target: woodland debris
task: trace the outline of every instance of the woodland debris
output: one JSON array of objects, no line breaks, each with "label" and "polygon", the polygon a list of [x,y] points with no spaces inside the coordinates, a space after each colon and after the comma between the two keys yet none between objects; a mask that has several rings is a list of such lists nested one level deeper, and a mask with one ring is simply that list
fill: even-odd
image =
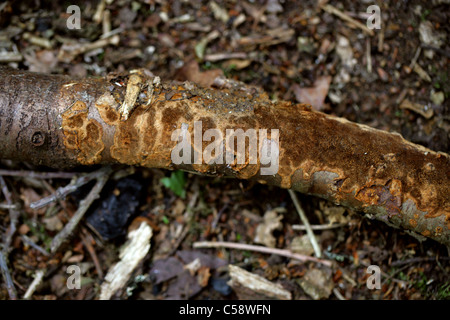
[{"label": "woodland debris", "polygon": [[240,243],[222,242],[218,241],[214,242],[209,242],[206,241],[202,242],[196,242],[193,244],[193,248],[225,248],[251,251],[269,254],[273,254],[283,256],[291,259],[295,259],[301,261],[310,261],[322,264],[327,266],[331,266],[331,261],[316,258],[305,255],[295,253],[291,252],[293,251],[280,249],[263,247],[264,246],[249,245]]},{"label": "woodland debris", "polygon": [[93,201],[94,201],[98,198],[100,193],[107,181],[112,170],[110,167],[104,167],[96,172],[102,174],[97,177],[97,181],[93,188],[85,199],[81,201],[79,207],[70,220],[65,226],[53,239],[51,243],[50,250],[53,253],[55,253],[66,238],[73,232],[84,215],[89,208]]},{"label": "woodland debris", "polygon": [[315,253],[314,249],[311,243],[310,239],[308,235],[304,235],[302,236],[298,236],[293,238],[291,243],[290,246],[290,250],[293,252],[302,254],[307,255],[311,255]]},{"label": "woodland debris", "polygon": [[76,175],[80,173],[70,172],[42,172],[22,170],[14,170],[0,169],[0,176],[24,177],[28,178],[41,179],[71,179]]},{"label": "woodland debris", "polygon": [[306,227],[307,234],[308,236],[315,253],[316,257],[320,258],[322,254],[321,255],[321,250],[316,238],[310,226],[309,221],[303,209],[300,204],[296,195],[294,191],[290,189],[291,190],[288,190],[292,200],[293,200],[296,209],[304,226]]},{"label": "woodland debris", "polygon": [[[439,49],[442,46],[443,42],[444,44],[443,39],[445,39],[445,34],[439,33],[434,30],[433,24],[429,21],[422,21],[419,26],[419,34],[421,42],[426,45]],[[434,53],[432,50],[425,50],[425,56],[430,59],[433,59]]]},{"label": "woodland debris", "polygon": [[323,76],[316,79],[312,87],[305,88],[301,88],[297,85],[296,87],[294,84],[294,93],[298,102],[312,105],[316,110],[320,111],[324,109],[324,102],[328,92],[331,80],[331,76]]},{"label": "woodland debris", "polygon": [[373,30],[369,29],[367,26],[356,20],[352,18],[348,15],[333,6],[329,4],[326,4],[320,7],[327,12],[335,15],[347,22],[353,27],[359,28],[367,34],[371,36],[375,35],[374,34]]},{"label": "woodland debris", "polygon": [[108,38],[100,39],[94,42],[90,43],[66,43],[62,45],[58,54],[58,60],[67,63],[69,63],[79,55],[97,49],[102,48],[109,45],[116,45],[120,42],[120,38],[117,34]]},{"label": "woodland debris", "polygon": [[153,233],[151,227],[145,222],[141,222],[137,228],[129,232],[128,235],[129,240],[119,253],[120,261],[110,268],[101,286],[100,300],[108,300],[120,289],[124,287],[134,270],[137,266],[147,254],[150,248],[150,241]]},{"label": "woodland debris", "polygon": [[433,110],[430,106],[412,102],[408,99],[404,99],[402,103],[399,105],[400,109],[407,109],[419,114],[425,118],[430,119],[433,115],[434,114]]},{"label": "woodland debris", "polygon": [[[311,225],[311,229],[314,230],[325,230],[337,228],[340,228],[348,224],[346,223],[338,223],[336,224],[315,225]],[[292,229],[295,230],[302,230],[300,231],[306,230],[306,227],[303,225],[292,225]]]},{"label": "woodland debris", "polygon": [[297,281],[302,288],[309,296],[315,300],[326,299],[330,296],[334,287],[333,281],[331,277],[331,271],[329,270],[326,271],[321,269],[309,269],[304,276]]},{"label": "woodland debris", "polygon": [[231,279],[228,283],[233,289],[241,300],[252,299],[250,300],[265,299],[290,300],[292,299],[292,294],[281,286],[281,285],[273,283],[258,275],[249,272],[235,265],[229,265],[228,268]]},{"label": "woodland debris", "polygon": [[16,300],[17,298],[17,292],[13,281],[10,273],[5,255],[2,250],[1,252],[0,250],[0,270],[4,279],[9,296],[11,300]]},{"label": "woodland debris", "polygon": [[30,299],[38,286],[40,285],[44,277],[46,270],[44,269],[42,269],[37,271],[32,282],[28,288],[26,292],[23,297],[23,299]]},{"label": "woodland debris", "polygon": [[17,62],[19,62],[23,60],[23,55],[17,52],[0,52],[0,63]]},{"label": "woodland debris", "polygon": [[[38,209],[42,208],[50,203],[60,199],[64,199],[66,197],[71,193],[76,191],[76,190],[94,179],[98,179],[105,174],[108,170],[103,168],[102,169],[86,174],[85,174],[74,180],[71,183],[64,187],[58,188],[55,193],[47,197],[40,199],[39,201],[33,202],[29,205],[31,209]],[[49,174],[45,175],[43,176],[53,176]],[[69,173],[67,177],[71,174]]]},{"label": "woodland debris", "polygon": [[442,91],[438,91],[432,90],[430,94],[430,99],[434,104],[438,106],[442,105],[445,100],[445,96],[443,92]]},{"label": "woodland debris", "polygon": [[264,215],[264,219],[262,223],[260,223],[256,229],[255,235],[254,242],[266,245],[267,247],[274,248],[276,245],[276,239],[273,235],[273,231],[282,229],[282,225],[281,220],[283,219],[283,215],[278,214],[282,212],[286,212],[284,208],[275,208],[277,209],[267,211]]},{"label": "woodland debris", "polygon": [[415,63],[413,69],[420,77],[422,79],[428,82],[431,82],[431,78],[428,74],[420,65],[421,64]]}]

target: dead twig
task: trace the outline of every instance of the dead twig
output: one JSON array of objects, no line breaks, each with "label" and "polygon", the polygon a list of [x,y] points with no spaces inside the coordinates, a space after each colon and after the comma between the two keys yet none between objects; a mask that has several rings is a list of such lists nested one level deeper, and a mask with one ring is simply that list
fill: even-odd
[{"label": "dead twig", "polygon": [[293,201],[297,211],[304,226],[305,226],[307,234],[312,245],[313,246],[316,257],[320,258],[321,256],[321,251],[316,238],[312,230],[308,220],[302,208],[294,191],[290,189],[288,191]]},{"label": "dead twig", "polygon": [[360,29],[371,36],[375,35],[374,34],[373,30],[369,29],[367,26],[352,18],[348,15],[334,7],[334,6],[327,4],[324,5],[320,7],[327,12],[335,15],[343,20],[347,22],[351,25]]},{"label": "dead twig", "polygon": [[[310,226],[312,230],[327,230],[331,229],[340,228],[347,225],[346,223],[340,223],[338,224],[333,224],[315,225],[310,225]],[[292,225],[292,229],[294,230],[298,230],[302,231],[307,230],[307,227],[304,225]]]},{"label": "dead twig", "polygon": [[269,254],[274,254],[301,261],[310,261],[323,264],[323,265],[331,267],[332,263],[333,262],[305,255],[294,253],[288,250],[281,249],[271,248],[260,246],[244,244],[240,243],[220,242],[206,242],[196,242],[193,244],[193,248],[225,248],[251,251]]},{"label": "dead twig", "polygon": [[216,61],[232,59],[247,59],[248,57],[247,53],[243,52],[232,52],[228,53],[220,53],[205,55],[204,60],[207,61],[216,62]]},{"label": "dead twig", "polygon": [[17,293],[10,273],[8,268],[6,259],[5,255],[1,250],[0,253],[0,268],[6,284],[6,286],[10,299],[15,300],[17,299]]},{"label": "dead twig", "polygon": [[103,272],[99,261],[95,250],[91,243],[93,239],[90,233],[84,228],[82,228],[81,238],[84,246],[85,246],[90,255],[92,259],[97,272],[99,278],[103,278]]},{"label": "dead twig", "polygon": [[337,288],[334,288],[333,291],[334,295],[340,300],[347,300],[339,291]]},{"label": "dead twig", "polygon": [[[5,235],[3,241],[3,246],[2,250],[7,257],[10,250],[10,246],[13,236],[16,231],[16,227],[17,223],[20,213],[19,211],[11,207],[9,210],[10,222],[10,226]],[[8,205],[13,206],[12,197],[11,193],[8,189],[4,178],[0,175],[0,187]]]},{"label": "dead twig", "polygon": [[52,202],[56,201],[60,199],[64,199],[66,196],[75,191],[79,188],[92,180],[97,179],[105,174],[105,169],[103,168],[101,169],[84,175],[78,178],[77,180],[73,181],[68,185],[64,187],[58,188],[54,194],[31,203],[30,206],[31,209],[39,209],[47,205]]},{"label": "dead twig", "polygon": [[0,203],[0,209],[9,209],[7,210],[13,209],[17,210],[19,207],[19,205],[17,204],[10,204]]},{"label": "dead twig", "polygon": [[50,256],[50,254],[44,249],[40,246],[38,245],[27,236],[26,235],[22,235],[21,237],[24,242],[31,247],[35,249],[41,253],[46,256]]},{"label": "dead twig", "polygon": [[420,262],[429,262],[441,260],[445,260],[449,261],[450,259],[450,257],[439,257],[441,258],[433,257],[414,257],[416,258],[412,258],[404,260],[395,261],[390,264],[392,266],[399,266],[408,264],[412,264]]},{"label": "dead twig", "polygon": [[41,269],[36,272],[34,280],[33,280],[23,297],[25,299],[30,299],[33,294],[38,286],[39,286],[43,279],[46,271],[45,269]]},{"label": "dead twig", "polygon": [[59,248],[63,241],[71,234],[90,206],[99,196],[100,193],[107,181],[112,170],[109,166],[96,171],[95,175],[97,182],[88,195],[85,199],[81,201],[79,207],[71,219],[60,232],[56,235],[52,241],[50,249],[51,253],[55,253]]},{"label": "dead twig", "polygon": [[79,173],[71,172],[40,172],[21,170],[10,170],[0,169],[0,175],[3,176],[24,177],[28,178],[41,179],[71,179],[76,175]]}]

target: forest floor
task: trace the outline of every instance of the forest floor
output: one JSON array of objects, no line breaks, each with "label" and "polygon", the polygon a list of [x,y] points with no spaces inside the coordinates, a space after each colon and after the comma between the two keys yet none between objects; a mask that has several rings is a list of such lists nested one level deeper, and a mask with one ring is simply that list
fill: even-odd
[{"label": "forest floor", "polygon": [[[219,75],[262,87],[272,99],[311,103],[315,109],[384,130],[401,133],[406,139],[434,150],[448,153],[450,148],[450,86],[448,64],[450,56],[450,5],[448,1],[293,1],[271,0],[227,1],[179,1],[149,0],[84,1],[80,6],[80,29],[67,28],[73,12],[67,13],[68,1],[7,1],[0,4],[0,62],[16,68],[44,73],[67,74],[75,77],[98,76],[144,67],[163,79],[191,80],[208,86]],[[114,168],[115,172],[125,172],[125,177],[110,179],[72,236],[54,255],[47,252],[50,242],[69,220],[92,187],[92,182],[66,197],[37,210],[30,209],[30,204],[54,193],[57,188],[67,185],[71,179],[34,177],[28,173],[40,174],[51,169],[1,160],[0,175],[5,183],[0,198],[0,234],[4,240],[10,229],[12,211],[18,211],[17,230],[7,251],[7,267],[19,299],[23,298],[37,274],[42,273],[43,279],[30,294],[31,299],[98,299],[106,272],[119,260],[119,250],[126,242],[127,228],[137,219],[144,219],[153,229],[150,251],[140,263],[125,286],[113,296],[118,299],[223,299],[256,298],[240,286],[230,286],[228,264],[237,266],[280,286],[291,294],[292,299],[348,299],[357,300],[450,299],[450,266],[448,248],[431,240],[421,241],[405,233],[318,198],[298,195],[310,223],[325,228],[315,231],[324,259],[332,262],[331,267],[312,262],[304,262],[278,255],[223,248],[194,249],[193,244],[200,241],[220,241],[277,248],[313,256],[314,252],[305,233],[296,226],[302,223],[287,190],[238,180],[201,177],[186,173],[138,168]],[[378,4],[381,11],[381,29],[365,30],[370,4]],[[83,285],[80,290],[68,289],[69,265],[80,266]],[[381,269],[381,289],[370,289],[367,285],[370,264]],[[1,278],[0,299],[10,299],[10,288]],[[89,172],[97,168],[74,168],[75,173]]]}]

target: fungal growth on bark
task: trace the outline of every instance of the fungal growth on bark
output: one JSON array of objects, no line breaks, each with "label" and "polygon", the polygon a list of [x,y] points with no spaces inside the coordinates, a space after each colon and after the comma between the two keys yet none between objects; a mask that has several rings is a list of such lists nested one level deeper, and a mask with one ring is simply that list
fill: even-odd
[{"label": "fungal growth on bark", "polygon": [[[154,168],[177,169],[213,176],[223,176],[254,180],[260,183],[274,185],[321,197],[351,208],[418,236],[430,237],[450,247],[450,158],[448,154],[433,151],[405,140],[398,134],[378,130],[313,110],[310,106],[282,101],[273,102],[260,89],[217,78],[213,88],[203,88],[189,82],[163,81],[143,70],[136,70],[127,74],[111,74],[104,78],[73,79],[65,76],[37,74],[0,67],[0,158],[13,159],[58,168],[68,168],[73,166],[116,163]],[[266,161],[267,155],[276,156],[276,170],[269,174],[262,171],[275,163]],[[240,138],[248,144],[255,143],[256,150],[238,148]],[[184,160],[174,162],[174,152]]]}]

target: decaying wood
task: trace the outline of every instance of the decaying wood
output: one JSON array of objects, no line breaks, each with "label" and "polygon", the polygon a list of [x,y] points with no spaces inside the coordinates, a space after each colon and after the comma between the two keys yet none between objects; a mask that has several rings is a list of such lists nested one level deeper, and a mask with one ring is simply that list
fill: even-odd
[{"label": "decaying wood", "polygon": [[269,281],[261,276],[251,273],[235,265],[229,265],[228,267],[231,280],[228,283],[235,291],[241,300],[267,300],[271,299],[284,300],[292,300],[292,294],[280,285]]},{"label": "decaying wood", "polygon": [[[310,106],[285,102],[273,102],[260,90],[224,80],[215,82],[216,88],[201,88],[192,83],[162,82],[140,70],[132,73],[131,88],[127,85],[131,75],[111,74],[105,78],[73,79],[64,76],[35,74],[0,67],[0,157],[60,168],[67,168],[79,165],[108,164],[117,163],[146,167],[185,170],[201,174],[250,179],[322,197],[352,208],[393,226],[407,230],[416,235],[430,237],[450,247],[450,158],[447,154],[433,151],[405,140],[398,134],[385,132],[312,110]],[[243,164],[174,164],[170,156],[179,141],[172,141],[173,130],[183,128],[192,135],[195,121],[202,121],[201,134],[208,129],[218,129],[225,135],[225,129],[267,129],[269,140],[273,129],[279,129],[279,168],[276,174],[262,176],[260,158],[255,165],[247,161]],[[211,142],[203,141],[203,151]]]}]

